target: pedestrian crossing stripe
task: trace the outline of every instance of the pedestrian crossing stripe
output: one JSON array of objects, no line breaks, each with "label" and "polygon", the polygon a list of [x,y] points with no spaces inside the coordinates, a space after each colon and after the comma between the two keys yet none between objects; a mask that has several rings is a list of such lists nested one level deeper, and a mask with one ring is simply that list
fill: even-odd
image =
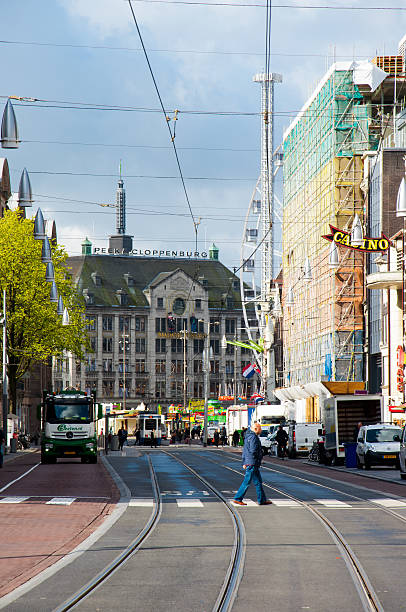
[{"label": "pedestrian crossing stripe", "polygon": [[47,505],[61,505],[68,506],[72,504],[75,500],[77,498],[67,497],[55,497],[46,502]]},{"label": "pedestrian crossing stripe", "polygon": [[293,500],[287,499],[270,499],[275,506],[284,507],[302,507],[302,505],[298,502]]},{"label": "pedestrian crossing stripe", "polygon": [[177,504],[179,508],[204,507],[203,504],[200,499],[184,498],[182,499],[176,499]]},{"label": "pedestrian crossing stripe", "polygon": [[405,500],[401,500],[388,498],[379,498],[375,499],[370,499],[369,501],[376,504],[383,506],[381,507],[391,508],[395,509],[396,508],[406,508],[406,502]]},{"label": "pedestrian crossing stripe", "polygon": [[151,498],[131,498],[129,504],[130,507],[153,507],[155,501]]},{"label": "pedestrian crossing stripe", "polygon": [[351,505],[342,501],[334,499],[315,499],[316,502],[326,507],[331,508],[351,508]]},{"label": "pedestrian crossing stripe", "polygon": [[23,496],[15,497],[17,496],[11,497],[13,496],[9,497],[1,498],[0,503],[5,504],[11,504],[20,503],[25,501],[30,498],[25,496]]}]

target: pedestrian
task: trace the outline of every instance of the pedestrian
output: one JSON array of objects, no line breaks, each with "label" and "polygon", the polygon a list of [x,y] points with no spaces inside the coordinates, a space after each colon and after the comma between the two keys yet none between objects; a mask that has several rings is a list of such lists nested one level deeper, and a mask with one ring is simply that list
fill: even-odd
[{"label": "pedestrian", "polygon": [[222,446],[226,445],[227,443],[227,434],[225,426],[223,426],[220,431],[220,438]]},{"label": "pedestrian", "polygon": [[275,439],[277,443],[277,456],[280,458],[284,459],[286,452],[286,447],[288,439],[288,435],[285,430],[284,430],[282,425],[279,425],[278,430],[276,434]]},{"label": "pedestrian", "polygon": [[138,445],[140,444],[140,430],[138,427],[135,432],[135,444]]},{"label": "pedestrian", "polygon": [[245,428],[243,427],[241,431],[241,432],[242,441],[244,442],[246,431],[247,433],[247,428]]},{"label": "pedestrian", "polygon": [[240,441],[240,434],[236,428],[232,436],[232,445],[235,447],[237,447]]},{"label": "pedestrian", "polygon": [[3,468],[4,455],[5,449],[5,445],[6,441],[3,429],[0,429],[0,468]]},{"label": "pedestrian", "polygon": [[266,499],[265,493],[262,484],[262,478],[260,472],[260,467],[262,459],[262,454],[261,443],[258,436],[261,432],[261,424],[255,423],[251,430],[247,430],[244,439],[244,446],[242,456],[243,467],[245,470],[245,476],[243,481],[233,500],[236,505],[248,505],[242,501],[252,480],[256,488],[258,505],[270,505],[272,502]]},{"label": "pedestrian", "polygon": [[218,429],[216,429],[214,433],[213,440],[214,438],[214,443],[218,449],[220,438],[220,434]]},{"label": "pedestrian", "polygon": [[119,429],[118,433],[119,449],[121,451],[123,450],[123,446],[126,439],[125,430],[123,426]]},{"label": "pedestrian", "polygon": [[154,447],[156,448],[157,446],[157,439],[153,430],[151,432],[150,442],[151,448]]},{"label": "pedestrian", "polygon": [[354,442],[357,442],[358,438],[359,431],[363,424],[361,423],[363,422],[358,422],[356,426],[354,428],[353,434],[353,438]]}]

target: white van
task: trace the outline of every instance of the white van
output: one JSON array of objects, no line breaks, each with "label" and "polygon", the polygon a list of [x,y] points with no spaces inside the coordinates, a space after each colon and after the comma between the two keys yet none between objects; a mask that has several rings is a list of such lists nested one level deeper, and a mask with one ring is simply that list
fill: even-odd
[{"label": "white van", "polygon": [[298,455],[307,455],[312,447],[315,440],[323,434],[322,425],[321,423],[294,423],[289,424],[289,438],[288,442],[287,453],[290,458],[294,458]]},{"label": "white van", "polygon": [[399,462],[400,442],[402,434],[401,428],[395,425],[378,423],[380,424],[363,426],[359,429],[357,441],[356,455],[357,457],[357,467],[360,468],[370,469],[371,465],[390,465],[399,466]]}]

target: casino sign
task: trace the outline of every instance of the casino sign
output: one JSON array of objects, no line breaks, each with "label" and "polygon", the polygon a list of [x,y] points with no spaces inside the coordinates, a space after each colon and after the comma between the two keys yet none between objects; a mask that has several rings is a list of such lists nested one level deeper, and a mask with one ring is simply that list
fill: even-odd
[{"label": "casino sign", "polygon": [[331,225],[330,226],[331,234],[321,236],[331,242],[335,242],[347,248],[349,248],[363,252],[370,253],[385,252],[391,245],[391,241],[382,233],[380,238],[373,238],[365,237],[360,245],[355,245],[351,243],[351,233],[339,229]]}]

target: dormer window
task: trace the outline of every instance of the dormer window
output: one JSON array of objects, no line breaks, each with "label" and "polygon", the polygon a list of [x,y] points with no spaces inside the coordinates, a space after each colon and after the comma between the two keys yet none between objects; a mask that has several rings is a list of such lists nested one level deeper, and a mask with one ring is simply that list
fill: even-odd
[{"label": "dormer window", "polygon": [[127,306],[128,304],[128,296],[126,292],[121,289],[116,292],[116,295],[120,305],[123,306]]},{"label": "dormer window", "polygon": [[94,303],[94,297],[93,293],[90,292],[88,288],[84,288],[82,293],[85,300],[86,305],[93,305]]},{"label": "dormer window", "polygon": [[134,287],[135,285],[135,280],[129,273],[125,273],[127,274],[124,274],[124,278],[126,283],[128,287]]},{"label": "dormer window", "polygon": [[102,282],[102,279],[100,275],[99,276],[97,272],[92,272],[91,275],[90,275],[96,287],[97,286],[101,286]]}]

